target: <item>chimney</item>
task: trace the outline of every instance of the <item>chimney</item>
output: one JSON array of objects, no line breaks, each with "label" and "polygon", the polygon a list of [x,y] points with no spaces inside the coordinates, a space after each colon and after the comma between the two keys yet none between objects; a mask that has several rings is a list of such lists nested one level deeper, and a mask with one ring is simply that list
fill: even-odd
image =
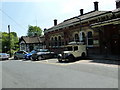
[{"label": "chimney", "polygon": [[94,7],[95,11],[98,11],[98,3],[100,2],[95,1],[94,3]]},{"label": "chimney", "polygon": [[44,28],[44,32],[45,31],[48,29]]},{"label": "chimney", "polygon": [[82,17],[83,13],[83,9],[80,9],[80,14]]},{"label": "chimney", "polygon": [[116,0],[116,9],[120,8],[120,0]]},{"label": "chimney", "polygon": [[54,26],[58,25],[57,24],[57,19],[54,19]]}]

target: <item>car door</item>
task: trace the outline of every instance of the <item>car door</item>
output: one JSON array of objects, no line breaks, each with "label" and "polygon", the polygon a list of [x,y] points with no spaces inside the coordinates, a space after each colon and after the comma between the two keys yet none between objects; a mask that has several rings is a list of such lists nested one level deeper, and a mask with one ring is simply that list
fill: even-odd
[{"label": "car door", "polygon": [[74,57],[79,57],[80,55],[79,56],[78,46],[74,46],[73,48],[74,52],[72,53],[74,53]]},{"label": "car door", "polygon": [[19,53],[19,58],[24,58],[25,52],[21,51]]}]

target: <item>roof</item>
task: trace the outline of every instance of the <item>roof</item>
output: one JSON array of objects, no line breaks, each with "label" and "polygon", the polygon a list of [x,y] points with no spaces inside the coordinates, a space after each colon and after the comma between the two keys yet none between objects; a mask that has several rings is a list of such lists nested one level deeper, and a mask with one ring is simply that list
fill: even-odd
[{"label": "roof", "polygon": [[90,25],[93,27],[100,27],[104,25],[115,24],[113,25],[118,24],[120,24],[119,20],[120,22],[120,18],[115,18],[117,19],[113,19],[109,20],[96,23]]},{"label": "roof", "polygon": [[[70,26],[70,25],[80,21],[79,20],[81,19],[81,21],[84,21],[85,20],[99,15],[104,14],[110,11],[91,11],[91,12],[86,13],[81,16],[80,14],[79,16],[75,16],[75,17],[65,20],[57,25],[52,27],[48,29],[45,32],[49,32],[50,31],[56,30],[64,27]],[[79,18],[81,18],[79,19]]]},{"label": "roof", "polygon": [[113,12],[120,12],[120,8],[118,8],[112,11]]},{"label": "roof", "polygon": [[26,44],[27,43],[35,43],[33,44],[38,43],[43,43],[44,41],[44,37],[34,36],[29,37],[27,36],[22,36],[20,40],[20,41],[24,40]]}]

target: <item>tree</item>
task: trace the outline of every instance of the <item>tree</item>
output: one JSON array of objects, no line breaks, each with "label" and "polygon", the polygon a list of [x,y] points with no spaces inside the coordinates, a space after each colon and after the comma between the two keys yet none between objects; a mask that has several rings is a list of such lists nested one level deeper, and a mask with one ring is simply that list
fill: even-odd
[{"label": "tree", "polygon": [[9,52],[9,50],[10,46],[12,50],[17,50],[18,46],[19,46],[18,43],[19,41],[16,33],[15,32],[11,32],[10,35],[11,38],[10,39],[11,42],[9,44],[9,40],[8,37],[9,39],[9,34],[6,32],[2,32],[2,40],[1,38],[2,44],[2,52]]},{"label": "tree", "polygon": [[42,35],[42,31],[40,27],[34,26],[29,25],[28,27],[28,31],[27,36],[41,36]]}]

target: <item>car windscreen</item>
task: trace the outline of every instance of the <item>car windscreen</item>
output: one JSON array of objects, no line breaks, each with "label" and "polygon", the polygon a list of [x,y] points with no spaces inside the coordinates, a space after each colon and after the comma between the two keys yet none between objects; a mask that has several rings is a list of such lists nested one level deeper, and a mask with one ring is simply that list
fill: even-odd
[{"label": "car windscreen", "polygon": [[41,49],[38,51],[43,52],[48,52],[48,49]]},{"label": "car windscreen", "polygon": [[65,47],[65,51],[72,51],[72,49],[73,51],[72,46],[68,46],[70,47]]},{"label": "car windscreen", "polygon": [[0,53],[0,55],[6,55],[6,53]]},{"label": "car windscreen", "polygon": [[34,53],[38,52],[34,50],[29,53]]}]

